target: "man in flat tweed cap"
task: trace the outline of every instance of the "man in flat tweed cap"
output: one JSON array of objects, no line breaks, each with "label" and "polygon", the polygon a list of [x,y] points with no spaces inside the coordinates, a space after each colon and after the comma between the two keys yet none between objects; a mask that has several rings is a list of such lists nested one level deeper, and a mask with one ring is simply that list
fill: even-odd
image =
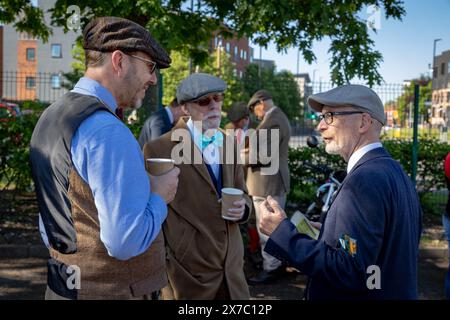
[{"label": "man in flat tweed cap", "polygon": [[[247,175],[247,185],[249,193],[252,197],[255,210],[255,215],[256,221],[259,221],[260,213],[260,204],[270,195],[277,199],[283,209],[286,202],[286,198],[290,191],[290,174],[288,162],[289,144],[291,133],[291,129],[288,117],[280,108],[276,106],[271,94],[266,90],[262,89],[255,92],[250,99],[247,105],[250,111],[261,121],[255,131],[249,134],[249,140],[257,141],[257,144],[250,143],[248,148],[243,149],[243,156],[245,160]],[[258,229],[258,234],[261,251],[262,260],[262,268],[261,272],[253,277],[249,278],[249,283],[255,285],[268,283],[277,279],[285,274],[285,266],[281,261],[266,253],[264,250],[268,237]],[[261,154],[270,154],[272,159],[269,164],[275,168],[274,172],[269,174],[265,172],[267,165],[261,158]],[[252,147],[254,152],[258,154],[256,162],[250,162],[250,153],[252,153]],[[275,145],[277,149],[272,149]],[[262,153],[261,150],[267,150]]]},{"label": "man in flat tweed cap", "polygon": [[[157,83],[155,68],[168,68],[171,60],[167,54],[143,27],[129,20],[113,17],[100,17],[88,23],[83,32],[83,44],[86,60],[86,72],[71,91],[47,108],[39,120],[31,141],[30,156],[43,227],[48,242],[51,258],[48,263],[48,284],[45,299],[157,299],[161,288],[167,284],[164,243],[161,226],[167,215],[167,205],[174,197],[177,189],[179,168],[159,177],[151,177],[145,172],[144,159],[139,145],[131,132],[115,113],[118,109],[140,107],[147,88]],[[75,284],[67,279],[70,275],[79,280]]]},{"label": "man in flat tweed cap", "polygon": [[[174,200],[169,205],[169,213],[163,227],[167,250],[167,272],[169,280],[169,286],[163,290],[164,299],[249,299],[249,291],[243,271],[243,245],[239,224],[246,222],[251,212],[252,205],[246,189],[243,170],[237,159],[237,144],[218,129],[220,124],[223,95],[227,87],[225,82],[217,77],[202,73],[195,73],[182,80],[177,89],[177,100],[188,117],[182,117],[172,130],[159,138],[151,141],[144,146],[144,158],[172,158],[172,153],[180,169],[179,190]],[[221,206],[222,188],[236,188],[243,191],[243,199],[234,202],[234,207],[228,210],[228,220],[221,216]],[[233,161],[228,161],[227,152],[234,155]],[[182,158],[176,160],[180,153]]]},{"label": "man in flat tweed cap", "polygon": [[307,99],[310,107],[321,113],[318,129],[322,135],[327,153],[340,155],[347,163],[347,175],[339,189],[324,219],[323,225],[317,222],[316,226],[322,229],[318,241],[306,235],[300,234],[274,199],[270,197],[264,202],[260,230],[270,236],[265,249],[269,253],[287,262],[311,277],[306,292],[306,298],[313,300],[357,300],[380,299],[401,300],[418,298],[417,274],[418,270],[418,248],[421,231],[421,212],[419,200],[414,186],[398,162],[393,159],[383,147],[380,141],[381,128],[386,122],[382,101],[374,91],[363,85],[344,85],[329,91],[312,95]]}]

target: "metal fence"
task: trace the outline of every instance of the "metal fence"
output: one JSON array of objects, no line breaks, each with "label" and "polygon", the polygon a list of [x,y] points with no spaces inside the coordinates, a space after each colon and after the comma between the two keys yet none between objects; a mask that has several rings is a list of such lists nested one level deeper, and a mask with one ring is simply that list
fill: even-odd
[{"label": "metal fence", "polygon": [[[421,113],[414,115],[414,96],[411,92],[411,87],[401,84],[382,84],[372,88],[380,97],[385,107],[387,123],[383,130],[383,135],[388,138],[413,140],[415,120],[417,125],[418,136],[430,136],[450,144],[450,133],[447,129],[449,121],[449,111],[440,115],[439,121],[430,121],[430,116],[436,116],[432,111],[428,113],[423,111],[432,109],[431,97],[425,97],[427,94],[431,96],[430,90],[427,91],[425,87],[420,87],[420,94],[422,99]],[[0,80],[0,96],[2,100],[19,102],[26,100],[37,100],[48,103],[52,103],[66,93],[71,86],[62,73],[2,72]],[[307,105],[307,98],[312,94],[329,90],[336,86],[331,83],[321,81],[303,84],[297,89],[301,96],[299,117],[291,119],[292,135],[290,142],[290,147],[298,147],[305,146],[307,138],[310,134],[321,135],[315,130],[318,123],[317,115]],[[447,190],[437,190],[431,195],[436,203],[445,203]],[[277,83],[278,88],[285,86],[292,89],[292,82]],[[440,165],[441,159],[436,159],[436,166]],[[441,125],[431,125],[437,122]]]},{"label": "metal fence", "polygon": [[[379,96],[384,104],[387,121],[387,125],[383,127],[383,136],[388,138],[413,139],[414,115],[414,97],[405,84],[384,84],[371,87]],[[307,107],[307,99],[309,95],[329,90],[337,86],[329,82],[313,82],[306,85],[302,92],[305,92],[302,98],[303,118],[291,122],[293,134],[289,144],[293,147],[305,146],[307,136],[313,134],[318,134],[315,130],[318,123],[317,117],[312,110]],[[450,143],[449,119],[448,114],[450,110],[443,114],[441,121],[431,121],[432,115],[431,101],[426,101],[427,113],[422,112],[418,114],[418,135],[432,137],[444,142]],[[424,87],[420,87],[420,93],[428,93]],[[431,124],[437,122],[441,125]]]},{"label": "metal fence", "polygon": [[2,100],[13,101],[37,100],[49,103],[53,102],[63,95],[68,91],[64,86],[66,83],[64,76],[60,73],[30,72],[5,71],[1,73],[0,86],[0,95]]}]

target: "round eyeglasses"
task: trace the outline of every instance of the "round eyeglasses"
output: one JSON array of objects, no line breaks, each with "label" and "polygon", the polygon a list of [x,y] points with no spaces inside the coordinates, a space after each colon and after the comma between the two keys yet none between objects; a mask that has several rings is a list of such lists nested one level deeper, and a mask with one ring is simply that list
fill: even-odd
[{"label": "round eyeglasses", "polygon": [[327,125],[331,125],[333,122],[333,117],[337,115],[342,115],[361,114],[365,112],[359,111],[342,111],[340,112],[327,112],[318,116],[319,122],[323,120],[324,120]]}]

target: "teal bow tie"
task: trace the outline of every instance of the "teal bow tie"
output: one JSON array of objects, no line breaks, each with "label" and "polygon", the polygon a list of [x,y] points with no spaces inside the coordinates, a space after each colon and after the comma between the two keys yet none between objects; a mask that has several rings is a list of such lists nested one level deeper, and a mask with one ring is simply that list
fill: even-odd
[{"label": "teal bow tie", "polygon": [[223,138],[219,131],[216,134],[210,137],[208,137],[204,135],[202,135],[202,150],[206,148],[209,144],[214,143],[220,147],[222,144]]}]

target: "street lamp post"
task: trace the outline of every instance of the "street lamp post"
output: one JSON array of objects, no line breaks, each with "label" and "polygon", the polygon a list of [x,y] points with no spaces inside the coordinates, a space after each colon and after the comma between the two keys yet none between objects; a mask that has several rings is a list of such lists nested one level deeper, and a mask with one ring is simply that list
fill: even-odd
[{"label": "street lamp post", "polygon": [[314,86],[316,85],[315,82],[315,75],[318,70],[319,69],[314,69],[313,72],[312,87],[312,93],[314,93]]}]

